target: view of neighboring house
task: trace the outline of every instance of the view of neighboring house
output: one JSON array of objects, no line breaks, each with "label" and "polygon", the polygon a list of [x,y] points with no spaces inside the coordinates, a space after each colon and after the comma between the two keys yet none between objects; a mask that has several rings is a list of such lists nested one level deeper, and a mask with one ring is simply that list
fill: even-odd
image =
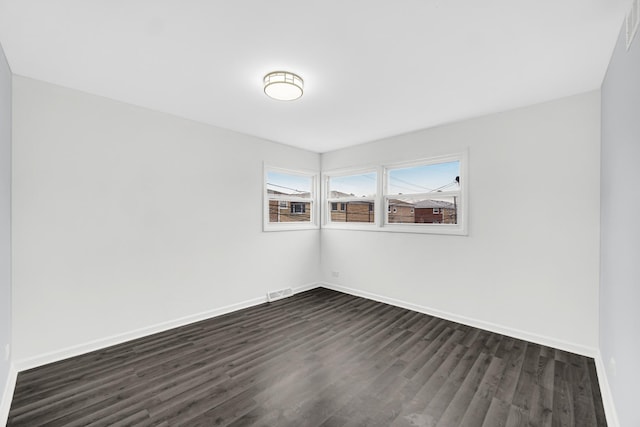
[{"label": "view of neighboring house", "polygon": [[415,209],[414,204],[395,199],[390,199],[388,207],[388,223],[414,223]]},{"label": "view of neighboring house", "polygon": [[[447,201],[431,199],[418,201],[413,203],[397,199],[389,199],[388,211],[388,223],[418,223],[451,224],[457,224],[457,208],[455,204]],[[354,195],[334,191],[330,192],[330,222],[367,222],[371,223],[375,221],[375,207],[373,202],[369,200],[361,201],[348,201],[342,202],[336,199],[351,197]]]},{"label": "view of neighboring house", "polygon": [[410,203],[405,201],[394,199],[390,199],[388,209],[388,223],[421,223],[444,224],[457,224],[456,207],[454,203],[438,200],[428,199]]},{"label": "view of neighboring house", "polygon": [[[413,203],[397,199],[389,199],[388,212],[388,223],[457,224],[457,206],[453,203],[441,200],[430,199],[418,201]],[[332,200],[329,204],[331,222],[348,222],[371,223],[375,222],[375,203],[370,200],[353,200],[342,202],[335,199],[354,197],[349,194],[333,191],[330,195]],[[275,223],[288,222],[309,222],[311,218],[311,202],[305,201],[279,200],[275,199],[269,201],[269,222]],[[292,196],[290,194],[269,189],[268,196]],[[309,197],[310,193],[301,193],[294,196],[304,199]]]},{"label": "view of neighboring house", "polygon": [[331,202],[331,222],[367,222],[371,223],[375,221],[374,203],[370,201],[352,201],[348,202]]},{"label": "view of neighboring house", "polygon": [[375,213],[374,202],[370,200],[357,201],[347,201],[343,202],[335,199],[346,198],[353,198],[355,194],[350,194],[338,191],[330,191],[329,197],[331,201],[330,204],[330,218],[331,222],[350,222],[373,223],[375,220]]},{"label": "view of neighboring house", "polygon": [[[288,222],[309,222],[311,218],[311,207],[310,202],[278,200],[269,200],[269,222],[273,223]],[[269,195],[278,195],[287,196],[288,194],[269,189],[268,192]],[[295,195],[298,197],[305,198],[311,196],[308,192]]]},{"label": "view of neighboring house", "polygon": [[457,224],[457,208],[454,203],[438,200],[423,200],[415,204],[415,217],[413,222],[418,223],[430,223],[453,224]]}]

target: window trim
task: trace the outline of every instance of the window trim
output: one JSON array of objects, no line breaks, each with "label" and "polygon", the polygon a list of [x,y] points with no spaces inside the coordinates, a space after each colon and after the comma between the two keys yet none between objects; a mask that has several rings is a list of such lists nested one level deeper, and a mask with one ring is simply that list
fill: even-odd
[{"label": "window trim", "polygon": [[[319,229],[319,205],[318,201],[319,173],[316,171],[301,169],[292,169],[273,166],[263,163],[263,231],[283,231],[300,230]],[[302,197],[286,195],[270,196],[268,192],[267,183],[268,172],[273,172],[305,177],[311,178],[311,189],[309,197]],[[270,215],[269,204],[270,200],[278,200],[278,207],[282,201],[288,202],[288,209],[290,209],[292,203],[309,203],[310,222],[279,222],[273,223],[269,222]]]}]

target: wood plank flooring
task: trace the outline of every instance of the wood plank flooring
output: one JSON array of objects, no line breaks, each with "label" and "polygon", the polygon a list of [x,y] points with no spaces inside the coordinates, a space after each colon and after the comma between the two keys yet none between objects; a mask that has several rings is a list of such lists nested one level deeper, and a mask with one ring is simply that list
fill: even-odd
[{"label": "wood plank flooring", "polygon": [[606,426],[594,361],[588,358],[365,299],[320,288],[276,302],[257,306],[19,373],[9,417],[8,426],[281,426],[426,426],[433,427],[458,426],[476,427],[523,426]]}]

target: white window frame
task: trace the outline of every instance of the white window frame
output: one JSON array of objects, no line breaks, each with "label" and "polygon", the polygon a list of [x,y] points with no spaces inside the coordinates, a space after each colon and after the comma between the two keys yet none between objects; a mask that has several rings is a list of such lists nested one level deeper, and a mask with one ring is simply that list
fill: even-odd
[{"label": "white window frame", "polygon": [[[436,234],[467,235],[467,222],[468,204],[467,189],[468,185],[467,176],[468,151],[464,151],[458,153],[447,155],[428,158],[406,162],[387,164],[382,167],[381,211],[383,212],[381,228],[385,231]],[[389,200],[398,196],[398,194],[391,194],[388,192],[389,186],[389,173],[391,170],[451,162],[459,160],[460,164],[459,176],[460,182],[459,190],[453,191],[444,191],[436,193],[431,193],[411,194],[414,196],[427,196],[430,194],[436,194],[440,197],[456,196],[460,203],[457,213],[457,224],[403,223],[389,223],[388,216]]]},{"label": "white window frame", "polygon": [[[380,172],[378,167],[372,167],[354,168],[334,170],[322,174],[323,199],[321,203],[324,214],[322,224],[323,228],[334,229],[376,230],[379,226],[379,202]],[[336,198],[329,197],[330,193],[330,188],[329,183],[331,178],[355,175],[365,175],[363,174],[376,173],[376,181],[375,186],[376,192],[374,196],[370,198],[356,197],[346,197]],[[345,209],[333,212],[347,212],[349,202],[369,202],[373,203],[374,222],[347,222],[331,221],[331,203],[340,203],[345,205]]]},{"label": "white window frame", "polygon": [[[281,231],[300,230],[319,229],[319,206],[318,199],[319,173],[315,171],[283,168],[264,164],[263,167],[263,231]],[[309,197],[301,197],[290,195],[269,195],[267,185],[268,172],[274,172],[311,178],[311,189]],[[269,208],[269,200],[274,200],[278,201],[278,207],[280,210],[280,202],[287,201],[289,210],[292,202],[309,203],[310,222],[281,222],[273,223],[269,222],[270,215]]]}]

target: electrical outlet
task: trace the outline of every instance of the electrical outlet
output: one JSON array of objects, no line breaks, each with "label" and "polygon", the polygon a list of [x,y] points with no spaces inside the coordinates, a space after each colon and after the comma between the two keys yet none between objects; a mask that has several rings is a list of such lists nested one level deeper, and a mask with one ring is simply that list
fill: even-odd
[{"label": "electrical outlet", "polygon": [[338,271],[332,271],[331,274],[333,278],[338,278],[340,274]]},{"label": "electrical outlet", "polygon": [[615,377],[617,372],[616,373],[617,369],[615,358],[611,357],[609,363],[609,365],[610,371],[613,377]]}]

